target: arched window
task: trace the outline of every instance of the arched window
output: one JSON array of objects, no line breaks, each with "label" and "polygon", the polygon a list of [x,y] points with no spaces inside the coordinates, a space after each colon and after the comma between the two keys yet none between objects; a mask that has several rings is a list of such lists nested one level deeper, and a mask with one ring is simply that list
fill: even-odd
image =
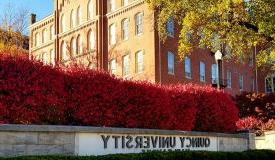
[{"label": "arched window", "polygon": [[135,63],[136,66],[136,73],[142,73],[144,70],[144,54],[142,50],[138,51],[136,54],[136,58],[135,56],[136,60],[135,59],[136,65]]},{"label": "arched window", "polygon": [[168,20],[167,25],[167,32],[169,36],[174,37],[174,27],[175,29],[174,23],[174,19],[170,17]]},{"label": "arched window", "polygon": [[75,27],[76,23],[76,17],[75,12],[76,11],[72,10],[70,16],[70,28],[71,28]]},{"label": "arched window", "polygon": [[94,7],[92,1],[93,0],[90,0],[88,3],[88,20],[91,20],[94,16]]},{"label": "arched window", "polygon": [[116,43],[116,25],[115,24],[111,24],[109,27],[109,44],[111,45],[115,45]]},{"label": "arched window", "polygon": [[212,64],[211,68],[211,72],[212,84],[217,84],[218,80],[218,69],[217,64]]},{"label": "arched window", "polygon": [[81,35],[78,35],[77,40],[77,47],[76,45],[77,49],[77,54],[82,54],[83,52],[83,44],[82,46],[83,43]]},{"label": "arched window", "polygon": [[88,50],[91,51],[95,49],[95,36],[94,31],[90,30],[88,33]]},{"label": "arched window", "polygon": [[38,37],[39,39],[39,33],[35,33],[34,40],[34,46],[37,47],[39,42],[37,41],[39,41]]},{"label": "arched window", "polygon": [[123,40],[127,40],[129,36],[129,19],[123,19],[122,22],[122,26],[121,24],[122,28],[122,38]]},{"label": "arched window", "polygon": [[63,41],[61,44],[61,59],[64,60],[68,60],[67,49],[66,43]]},{"label": "arched window", "polygon": [[83,22],[81,21],[82,15],[81,8],[80,5],[77,9],[77,18],[76,25],[79,25]]},{"label": "arched window", "polygon": [[43,29],[42,34],[42,43],[45,43],[47,39],[47,30],[45,29]]},{"label": "arched window", "polygon": [[137,13],[135,17],[135,25],[136,35],[139,35],[143,33],[143,13]]},{"label": "arched window", "polygon": [[50,51],[50,65],[51,63],[54,67],[55,63],[55,53],[53,49]]},{"label": "arched window", "polygon": [[175,60],[174,55],[173,53],[169,51],[168,54],[168,74],[174,74],[175,68],[174,62],[175,64],[174,60],[175,62],[174,58]]},{"label": "arched window", "polygon": [[61,34],[63,32],[65,32],[65,19],[64,15],[62,15],[60,20],[61,22],[60,30]]},{"label": "arched window", "polygon": [[55,33],[54,26],[52,24],[50,27],[50,39],[51,41],[54,37]]},{"label": "arched window", "polygon": [[76,55],[77,51],[77,47],[75,46],[77,46],[76,39],[74,38],[71,39],[70,48],[71,49],[70,52],[71,56],[74,55]]}]

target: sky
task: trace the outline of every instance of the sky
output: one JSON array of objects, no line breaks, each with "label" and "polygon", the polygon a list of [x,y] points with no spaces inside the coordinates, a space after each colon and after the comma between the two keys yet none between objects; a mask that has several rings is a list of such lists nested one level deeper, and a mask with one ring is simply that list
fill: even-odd
[{"label": "sky", "polygon": [[53,0],[0,0],[0,18],[3,14],[4,10],[8,4],[11,4],[15,10],[19,8],[23,8],[28,10],[30,14],[31,13],[35,13],[37,16],[37,20],[43,19],[45,17],[53,13]]}]

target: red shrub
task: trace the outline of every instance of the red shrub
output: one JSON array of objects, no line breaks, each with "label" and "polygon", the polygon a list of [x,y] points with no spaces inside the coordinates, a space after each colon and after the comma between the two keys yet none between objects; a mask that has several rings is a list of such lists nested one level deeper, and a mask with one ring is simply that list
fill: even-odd
[{"label": "red shrub", "polygon": [[237,121],[236,125],[239,130],[259,130],[261,127],[263,123],[262,121],[256,118],[252,117],[246,117],[248,118],[239,119],[241,120]]},{"label": "red shrub", "polygon": [[209,87],[202,87],[194,85],[160,86],[145,82],[135,82],[125,81],[121,79],[115,78],[106,73],[95,71],[75,68],[64,71],[58,68],[45,67],[40,63],[31,62],[25,59],[1,57],[0,60],[0,123],[33,124],[49,124],[82,125],[137,128],[165,129],[208,131],[229,132],[234,131],[237,118],[237,109],[228,95]]}]

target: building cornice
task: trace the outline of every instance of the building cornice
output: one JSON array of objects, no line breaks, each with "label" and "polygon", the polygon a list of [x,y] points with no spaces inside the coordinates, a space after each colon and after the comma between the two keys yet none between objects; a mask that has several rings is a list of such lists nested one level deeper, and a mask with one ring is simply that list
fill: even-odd
[{"label": "building cornice", "polygon": [[50,40],[49,42],[45,43],[43,43],[43,44],[39,46],[34,48],[30,48],[30,51],[33,52],[34,52],[41,49],[49,46],[53,44],[54,44],[54,40]]},{"label": "building cornice", "polygon": [[54,15],[53,14],[49,16],[48,16],[41,20],[33,24],[29,27],[31,30],[36,30],[43,27],[48,24],[54,22]]},{"label": "building cornice", "polygon": [[133,9],[134,8],[135,8],[145,3],[145,1],[143,0],[136,0],[138,1],[134,1],[128,5],[120,8],[114,11],[107,14],[106,15],[108,19],[111,19],[128,11]]},{"label": "building cornice", "polygon": [[63,33],[61,33],[58,35],[60,39],[61,38],[62,38],[72,34],[87,27],[92,25],[96,23],[98,19],[98,17],[92,20],[90,20],[86,22],[75,28],[69,30]]}]

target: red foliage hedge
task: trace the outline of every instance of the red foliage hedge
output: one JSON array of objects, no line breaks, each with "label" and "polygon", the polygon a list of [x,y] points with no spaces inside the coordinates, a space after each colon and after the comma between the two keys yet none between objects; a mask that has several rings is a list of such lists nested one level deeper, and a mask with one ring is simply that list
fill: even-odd
[{"label": "red foliage hedge", "polygon": [[236,131],[235,123],[238,119],[238,110],[230,98],[227,94],[209,87],[205,87],[194,85],[159,86],[145,82],[132,82],[112,77],[106,73],[95,71],[80,69],[71,69],[64,71],[59,68],[54,68],[24,59],[13,58],[9,57],[0,57],[0,123],[27,124],[48,124],[81,125],[138,128],[167,129],[205,131],[228,132]]}]

